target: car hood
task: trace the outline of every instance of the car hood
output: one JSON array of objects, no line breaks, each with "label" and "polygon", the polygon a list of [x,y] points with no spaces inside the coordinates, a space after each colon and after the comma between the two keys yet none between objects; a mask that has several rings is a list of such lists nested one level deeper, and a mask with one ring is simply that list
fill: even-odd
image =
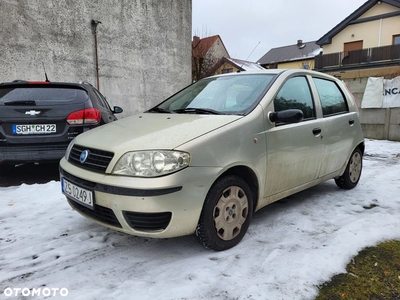
[{"label": "car hood", "polygon": [[113,152],[124,152],[136,150],[146,150],[173,149],[189,141],[243,117],[236,115],[211,115],[179,114],[145,113],[129,117],[98,127],[76,137],[76,143],[83,146],[100,149]]}]

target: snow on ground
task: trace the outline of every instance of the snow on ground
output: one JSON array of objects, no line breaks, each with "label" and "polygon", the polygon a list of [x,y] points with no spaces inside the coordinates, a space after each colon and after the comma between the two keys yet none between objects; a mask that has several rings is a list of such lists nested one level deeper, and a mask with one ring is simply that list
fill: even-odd
[{"label": "snow on ground", "polygon": [[60,190],[59,182],[8,187],[0,187],[0,299],[36,299],[40,298],[75,299],[236,299],[312,299],[318,294],[317,286],[338,273],[345,272],[345,266],[360,249],[388,239],[400,239],[400,143],[385,141],[367,140],[362,178],[358,186],[350,191],[339,190],[332,180],[268,206],[255,214],[247,234],[238,246],[223,252],[212,252],[199,245],[192,236],[163,240],[148,239],[126,235],[101,227],[84,218],[70,208]]}]

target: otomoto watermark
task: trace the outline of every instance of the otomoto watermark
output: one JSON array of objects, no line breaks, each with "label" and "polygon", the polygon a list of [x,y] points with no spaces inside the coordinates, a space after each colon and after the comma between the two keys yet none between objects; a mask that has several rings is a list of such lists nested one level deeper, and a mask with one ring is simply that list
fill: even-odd
[{"label": "otomoto watermark", "polygon": [[68,289],[63,287],[64,288],[50,288],[46,287],[36,288],[26,288],[28,287],[20,288],[11,288],[9,287],[4,290],[3,294],[8,297],[15,297],[19,296],[30,297],[42,296],[47,297],[64,297],[68,296]]}]

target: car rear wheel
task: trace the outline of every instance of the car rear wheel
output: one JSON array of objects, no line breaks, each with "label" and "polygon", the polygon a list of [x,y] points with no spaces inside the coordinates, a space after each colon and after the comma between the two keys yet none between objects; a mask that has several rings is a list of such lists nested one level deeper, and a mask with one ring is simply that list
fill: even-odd
[{"label": "car rear wheel", "polygon": [[355,149],[351,156],[347,166],[343,175],[336,179],[335,180],[337,186],[343,189],[351,189],[355,187],[358,183],[360,179],[362,170],[362,154],[359,148]]},{"label": "car rear wheel", "polygon": [[195,233],[199,241],[207,248],[217,251],[225,250],[235,246],[241,241],[247,230],[252,216],[253,206],[252,194],[248,185],[244,180],[236,176],[226,176],[216,181],[209,191],[205,201],[199,222]]},{"label": "car rear wheel", "polygon": [[0,176],[5,176],[14,169],[14,165],[0,165]]}]

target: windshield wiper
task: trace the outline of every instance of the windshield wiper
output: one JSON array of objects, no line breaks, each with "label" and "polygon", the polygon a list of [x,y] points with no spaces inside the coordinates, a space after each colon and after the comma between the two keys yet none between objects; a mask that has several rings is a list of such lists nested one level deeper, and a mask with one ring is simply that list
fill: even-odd
[{"label": "windshield wiper", "polygon": [[14,101],[10,101],[4,102],[4,105],[36,105],[36,102],[33,100],[12,100]]},{"label": "windshield wiper", "polygon": [[166,113],[173,113],[172,111],[163,109],[158,107],[155,107],[150,109],[146,112],[151,112]]},{"label": "windshield wiper", "polygon": [[187,113],[204,114],[209,114],[220,115],[223,113],[213,110],[214,109],[200,108],[186,108],[182,109],[175,110],[172,112],[179,113]]}]

